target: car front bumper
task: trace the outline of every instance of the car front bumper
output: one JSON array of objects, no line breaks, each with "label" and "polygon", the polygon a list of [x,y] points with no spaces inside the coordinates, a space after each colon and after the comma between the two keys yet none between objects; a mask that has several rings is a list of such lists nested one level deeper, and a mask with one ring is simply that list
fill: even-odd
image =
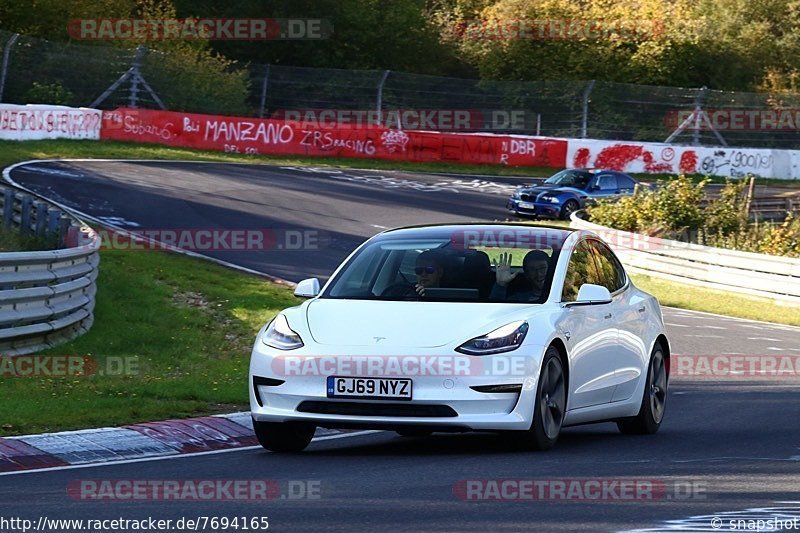
[{"label": "car front bumper", "polygon": [[561,206],[557,204],[538,202],[526,202],[511,198],[507,203],[507,209],[511,212],[518,215],[558,219],[561,212]]},{"label": "car front bumper", "polygon": [[[366,377],[387,377],[408,378],[412,379],[412,400],[370,400],[331,398],[327,397],[327,376],[344,374],[336,370],[315,370],[324,366],[321,362],[343,357],[332,352],[310,355],[292,352],[290,356],[266,346],[257,340],[251,357],[249,387],[251,414],[256,421],[271,422],[306,422],[325,427],[379,428],[425,427],[441,431],[496,430],[527,430],[531,423],[543,347],[520,347],[538,355],[523,356],[519,353],[513,357],[525,359],[524,364],[516,364],[516,371],[506,371],[507,362],[490,361],[493,356],[475,357],[479,362],[471,366],[469,375],[444,374],[436,372],[425,375],[376,374],[353,371],[343,375]],[[337,348],[336,353],[348,353],[347,358],[439,357],[432,352],[418,353],[413,356],[385,354],[375,355],[374,349],[367,353],[365,347]],[[519,392],[479,392],[470,387],[502,384],[521,385]],[[303,362],[298,366],[296,361],[286,367],[286,357],[295,357]],[[313,369],[297,373],[286,371],[290,368]],[[441,357],[469,357],[455,352]]]}]

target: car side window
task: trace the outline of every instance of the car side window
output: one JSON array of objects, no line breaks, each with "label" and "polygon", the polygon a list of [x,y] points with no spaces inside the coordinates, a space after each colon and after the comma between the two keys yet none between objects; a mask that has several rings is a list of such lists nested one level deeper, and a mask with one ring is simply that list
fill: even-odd
[{"label": "car side window", "polygon": [[588,283],[601,285],[592,250],[586,241],[581,241],[574,249],[569,261],[564,283],[561,301],[566,302],[576,301],[581,285]]},{"label": "car side window", "polygon": [[627,176],[618,173],[617,178],[617,184],[619,189],[628,191],[632,191],[635,186],[635,182]]},{"label": "car side window", "polygon": [[611,174],[602,174],[598,176],[597,181],[598,188],[602,191],[608,191],[617,190],[617,179],[615,175]]},{"label": "car side window", "polygon": [[611,294],[625,286],[626,279],[624,271],[620,263],[608,247],[604,244],[592,239],[591,243],[600,276],[600,285],[605,286]]}]

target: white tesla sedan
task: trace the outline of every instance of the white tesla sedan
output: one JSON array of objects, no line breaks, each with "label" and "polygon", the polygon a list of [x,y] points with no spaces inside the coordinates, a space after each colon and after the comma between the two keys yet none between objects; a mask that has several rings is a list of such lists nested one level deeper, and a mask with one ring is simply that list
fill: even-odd
[{"label": "white tesla sedan", "polygon": [[506,431],[537,450],[553,447],[563,426],[615,420],[623,433],[656,433],[663,419],[667,392],[670,349],[657,299],[635,287],[610,248],[591,232],[518,224],[466,224],[410,227],[383,232],[366,241],[345,260],[321,290],[317,278],[299,283],[294,294],[309,300],[281,312],[259,332],[251,354],[249,389],[253,424],[260,443],[271,451],[300,451],[309,444],[316,428],[385,428],[406,436],[425,435],[435,431]]}]

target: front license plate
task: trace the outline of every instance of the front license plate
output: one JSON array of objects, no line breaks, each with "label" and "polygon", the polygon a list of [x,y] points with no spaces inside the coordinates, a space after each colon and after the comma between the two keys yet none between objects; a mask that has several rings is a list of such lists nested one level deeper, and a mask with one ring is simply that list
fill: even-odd
[{"label": "front license plate", "polygon": [[327,398],[351,398],[381,400],[412,400],[412,380],[403,378],[373,378],[328,376],[327,381]]},{"label": "front license plate", "polygon": [[535,209],[535,205],[533,203],[529,202],[519,202],[517,207],[524,209]]}]

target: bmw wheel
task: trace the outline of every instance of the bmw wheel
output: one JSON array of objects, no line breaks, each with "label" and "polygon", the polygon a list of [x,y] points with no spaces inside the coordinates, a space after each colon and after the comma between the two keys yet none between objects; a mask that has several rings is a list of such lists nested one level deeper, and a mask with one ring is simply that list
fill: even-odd
[{"label": "bmw wheel", "polygon": [[657,342],[653,350],[648,370],[647,379],[639,412],[636,417],[619,421],[617,423],[619,430],[624,434],[654,434],[658,431],[663,420],[666,402],[668,383],[668,373],[663,348]]},{"label": "bmw wheel", "polygon": [[580,206],[576,200],[571,199],[566,202],[563,207],[561,211],[561,219],[568,220],[573,213],[578,210]]},{"label": "bmw wheel", "polygon": [[260,422],[253,419],[253,425],[256,436],[262,447],[273,452],[299,452],[305,449],[311,441],[314,435],[316,428],[314,425],[296,422]]}]

